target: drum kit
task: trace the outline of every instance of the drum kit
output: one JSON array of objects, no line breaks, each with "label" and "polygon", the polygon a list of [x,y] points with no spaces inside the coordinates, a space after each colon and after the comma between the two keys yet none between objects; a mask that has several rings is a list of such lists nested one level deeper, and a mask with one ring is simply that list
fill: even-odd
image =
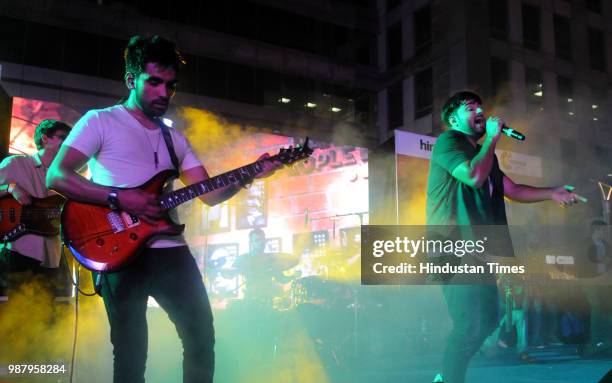
[{"label": "drum kit", "polygon": [[[265,253],[257,255],[241,255],[231,269],[226,269],[222,271],[225,278],[234,278],[240,275],[245,279],[243,285],[248,292],[244,297],[246,301],[252,296],[256,296],[261,300],[262,292],[252,291],[258,288],[272,295],[265,298],[271,308],[277,311],[290,311],[304,305],[310,305],[328,309],[342,307],[352,307],[354,290],[346,281],[331,279],[328,272],[322,273],[321,269],[327,271],[329,267],[320,265],[316,269],[311,265],[305,269],[298,267],[299,258],[283,253]],[[270,284],[283,285],[279,288],[272,288]]]},{"label": "drum kit", "polygon": [[[246,254],[239,256],[230,269],[224,269],[225,278],[242,276],[244,282],[239,286],[244,289],[244,299],[233,300],[228,306],[228,317],[236,317],[230,311],[250,313],[251,316],[261,316],[254,322],[263,322],[262,326],[270,326],[270,321],[278,323],[274,327],[278,329],[278,343],[282,343],[284,337],[293,337],[296,332],[295,323],[306,328],[309,335],[324,354],[329,355],[328,362],[339,367],[343,358],[340,355],[352,352],[354,331],[352,323],[356,323],[357,309],[362,306],[357,303],[357,288],[359,284],[328,277],[339,275],[332,270],[337,266],[330,264],[305,265],[299,258],[289,254],[277,253],[264,253],[255,255]],[[280,347],[275,343],[274,350]]]}]

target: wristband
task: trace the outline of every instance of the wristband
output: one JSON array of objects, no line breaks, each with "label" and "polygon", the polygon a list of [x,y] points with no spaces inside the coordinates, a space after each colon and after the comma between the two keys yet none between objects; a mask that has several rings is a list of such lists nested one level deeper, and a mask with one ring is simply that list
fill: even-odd
[{"label": "wristband", "polygon": [[12,191],[13,193],[15,186],[16,188],[16,183],[9,183],[7,186],[7,193],[12,194]]},{"label": "wristband", "polygon": [[113,210],[119,210],[119,203],[117,189],[118,188],[112,187],[107,197],[107,200],[109,208]]}]

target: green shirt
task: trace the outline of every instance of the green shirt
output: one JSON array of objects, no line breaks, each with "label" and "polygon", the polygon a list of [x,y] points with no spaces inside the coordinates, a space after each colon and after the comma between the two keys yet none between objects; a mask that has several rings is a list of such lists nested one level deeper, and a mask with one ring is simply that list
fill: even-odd
[{"label": "green shirt", "polygon": [[456,130],[450,130],[441,134],[435,143],[430,164],[427,192],[426,217],[428,225],[507,225],[504,201],[503,177],[505,173],[501,172],[496,156],[488,180],[479,188],[468,186],[451,175],[454,169],[461,164],[474,158],[480,150],[480,146],[473,146],[466,135]]}]

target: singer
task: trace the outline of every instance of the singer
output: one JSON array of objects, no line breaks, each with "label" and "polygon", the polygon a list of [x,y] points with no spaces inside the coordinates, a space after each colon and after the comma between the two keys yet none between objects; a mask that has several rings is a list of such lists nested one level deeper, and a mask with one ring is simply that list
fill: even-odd
[{"label": "singer", "polygon": [[[504,197],[516,202],[533,202],[551,200],[564,206],[574,204],[579,197],[563,186],[547,188],[516,184],[501,171],[495,153],[495,148],[505,123],[501,118],[493,116],[485,117],[481,99],[476,93],[464,91],[455,94],[446,101],[440,117],[448,129],[440,135],[434,147],[431,160],[427,192],[426,217],[428,225],[507,225]],[[498,315],[498,292],[494,281],[483,281],[483,284],[465,285],[442,285],[448,311],[453,321],[453,328],[448,338],[443,361],[443,378],[445,383],[463,383],[469,361],[496,326]],[[476,143],[482,138],[482,144]]]}]

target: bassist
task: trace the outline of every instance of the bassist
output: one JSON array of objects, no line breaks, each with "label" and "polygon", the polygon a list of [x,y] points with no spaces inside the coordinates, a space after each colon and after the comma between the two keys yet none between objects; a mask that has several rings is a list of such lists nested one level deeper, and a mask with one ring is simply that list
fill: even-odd
[{"label": "bassist", "polygon": [[[31,156],[21,155],[15,155],[5,158],[0,165],[0,198],[9,194],[22,205],[31,205],[33,197],[40,198],[46,197],[56,194],[46,189],[45,182],[48,168],[71,129],[68,124],[55,120],[47,119],[40,122],[35,129],[34,140],[38,151]],[[5,243],[0,243],[1,264],[9,273],[12,284],[18,284],[29,281],[28,274],[40,275],[44,281],[44,286],[50,289],[55,285],[60,263],[60,242],[59,235],[47,236],[32,234],[26,234],[13,241]]]}]

